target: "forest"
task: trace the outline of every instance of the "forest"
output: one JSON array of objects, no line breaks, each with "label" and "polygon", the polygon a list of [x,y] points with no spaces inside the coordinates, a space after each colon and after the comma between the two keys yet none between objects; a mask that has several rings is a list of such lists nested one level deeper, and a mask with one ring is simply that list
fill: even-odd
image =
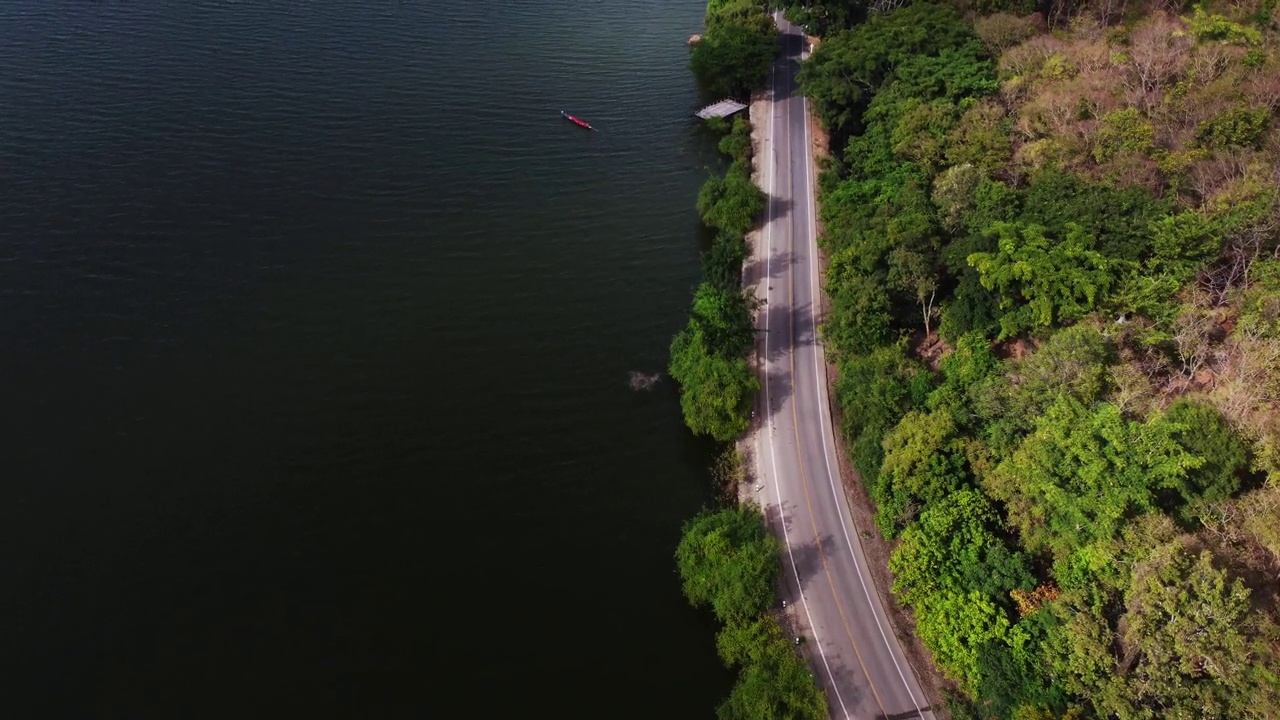
[{"label": "forest", "polygon": [[1280,10],[1274,0],[1181,4],[1175,0],[966,0],[957,3],[829,2],[794,3],[788,14],[819,39],[801,71],[802,87],[831,141],[819,195],[828,304],[822,335],[840,371],[836,392],[850,456],[874,503],[878,531],[892,542],[893,595],[913,612],[917,634],[946,678],[955,718],[1280,718],[1280,404]]}]

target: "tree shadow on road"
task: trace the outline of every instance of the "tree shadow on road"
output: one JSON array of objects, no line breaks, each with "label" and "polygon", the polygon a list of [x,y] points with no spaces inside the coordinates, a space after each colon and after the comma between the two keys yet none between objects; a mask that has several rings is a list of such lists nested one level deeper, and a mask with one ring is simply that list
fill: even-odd
[{"label": "tree shadow on road", "polygon": [[784,300],[775,300],[764,307],[764,317],[757,320],[757,331],[767,334],[763,341],[765,345],[765,358],[771,363],[776,363],[785,359],[785,355],[795,347],[813,343],[816,337],[816,323],[811,311],[813,305],[809,303],[797,305],[793,307]]},{"label": "tree shadow on road", "polygon": [[[782,220],[789,217],[794,205],[794,200],[777,195],[769,194],[767,198],[767,208],[762,221],[770,219],[774,221]],[[762,223],[759,241],[767,244],[767,240]]]},{"label": "tree shadow on road", "polygon": [[757,405],[758,420],[762,423],[761,432],[770,432],[771,422],[782,410],[786,402],[792,395],[792,387],[790,373],[776,367],[767,371],[762,379],[762,386]]},{"label": "tree shadow on road", "polygon": [[[744,264],[744,277],[748,286],[752,285],[762,279],[773,280],[783,277],[796,262],[796,255],[790,251],[778,250],[771,257],[765,258],[754,255]],[[759,297],[763,300],[766,287],[759,287]]]},{"label": "tree shadow on road", "polygon": [[[799,542],[793,537],[787,557],[787,564],[793,566],[794,574],[799,576],[802,589],[807,591],[814,579],[825,580],[822,547],[832,544],[832,537],[820,537],[821,544],[816,540],[811,540],[807,542]],[[802,537],[812,537],[812,528],[803,528],[793,534]]]}]

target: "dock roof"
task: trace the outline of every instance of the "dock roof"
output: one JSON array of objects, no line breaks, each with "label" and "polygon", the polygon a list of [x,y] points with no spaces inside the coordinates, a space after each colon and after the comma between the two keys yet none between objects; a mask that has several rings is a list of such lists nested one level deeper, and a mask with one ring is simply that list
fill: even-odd
[{"label": "dock roof", "polygon": [[726,99],[707,106],[698,111],[696,115],[704,120],[714,117],[727,117],[742,110],[748,106],[730,99]]}]

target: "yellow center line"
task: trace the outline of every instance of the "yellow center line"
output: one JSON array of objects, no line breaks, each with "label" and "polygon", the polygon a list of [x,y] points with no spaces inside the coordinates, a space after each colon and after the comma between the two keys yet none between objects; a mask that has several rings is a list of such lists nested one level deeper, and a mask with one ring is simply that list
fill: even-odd
[{"label": "yellow center line", "polygon": [[[795,302],[795,284],[791,279],[795,274],[790,274],[788,281],[789,302],[788,315],[788,338],[790,346],[788,354],[792,387],[792,400],[793,432],[796,442],[795,447],[801,483],[803,487],[816,545],[842,624],[882,715],[888,716],[877,690],[871,678],[852,633],[823,549],[819,531],[814,514],[807,473],[805,467],[799,430],[795,362],[795,354],[797,346],[794,328]],[[795,233],[791,232],[791,253],[795,254]],[[812,331],[817,332],[815,316],[815,327]],[[794,192],[794,175],[792,179]]]}]

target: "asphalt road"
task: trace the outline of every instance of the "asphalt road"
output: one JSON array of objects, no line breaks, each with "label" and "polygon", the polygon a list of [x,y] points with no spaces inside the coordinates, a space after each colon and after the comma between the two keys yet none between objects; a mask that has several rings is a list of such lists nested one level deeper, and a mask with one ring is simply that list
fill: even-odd
[{"label": "asphalt road", "polygon": [[757,348],[764,389],[757,408],[759,423],[755,449],[758,484],[754,493],[787,546],[783,561],[788,602],[815,673],[826,689],[832,718],[934,720],[927,701],[891,627],[867,569],[867,563],[842,490],[826,390],[825,358],[817,337],[820,289],[815,224],[814,171],[806,99],[797,93],[795,77],[805,43],[800,30],[779,18],[785,50],[773,70],[762,162],[765,189],[770,197],[765,222],[746,281],[758,281],[757,295],[765,300],[757,322],[763,330]]}]

